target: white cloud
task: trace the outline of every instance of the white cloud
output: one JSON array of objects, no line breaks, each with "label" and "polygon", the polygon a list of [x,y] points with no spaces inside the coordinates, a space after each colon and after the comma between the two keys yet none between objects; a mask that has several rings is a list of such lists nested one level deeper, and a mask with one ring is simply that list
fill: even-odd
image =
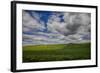
[{"label": "white cloud", "polygon": [[52,16],[50,20],[49,18],[48,27],[49,31],[54,32],[56,32],[60,34],[65,36],[67,39],[64,38],[62,39],[69,40],[69,42],[77,42],[75,43],[83,41],[81,42],[85,41],[83,40],[82,39],[83,36],[88,34],[89,36],[91,32],[90,29],[91,29],[90,25],[91,27],[90,21],[91,23],[91,19],[89,15],[91,14],[87,13],[72,13],[68,12],[70,13],[63,13],[64,17],[63,15],[64,21],[65,22],[61,22],[57,20],[61,17],[53,15]]},{"label": "white cloud", "polygon": [[[24,11],[23,12],[23,19],[22,17],[23,23],[23,31],[28,31],[32,29],[36,29],[43,30],[45,28],[43,24],[42,26],[43,23],[40,23],[37,19],[33,18],[32,17],[32,16],[28,15],[30,14]],[[37,15],[37,17],[38,17],[38,16]]]}]

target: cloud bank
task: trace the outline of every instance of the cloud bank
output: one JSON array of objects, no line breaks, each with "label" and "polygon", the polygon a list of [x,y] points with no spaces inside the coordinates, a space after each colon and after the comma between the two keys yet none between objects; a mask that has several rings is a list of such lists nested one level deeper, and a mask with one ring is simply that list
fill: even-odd
[{"label": "cloud bank", "polygon": [[[91,38],[91,15],[90,13],[86,13],[70,12],[51,12],[52,14],[48,16],[47,20],[48,19],[47,23],[46,23],[42,20],[41,19],[40,13],[39,15],[38,13],[34,11],[29,11],[32,13],[30,14],[29,12],[25,11],[23,11],[23,37],[22,36],[23,40],[23,45],[31,45],[48,44],[62,44],[75,43],[79,43],[90,42]],[[42,13],[41,14],[42,16]],[[46,25],[48,26],[45,26]]]}]

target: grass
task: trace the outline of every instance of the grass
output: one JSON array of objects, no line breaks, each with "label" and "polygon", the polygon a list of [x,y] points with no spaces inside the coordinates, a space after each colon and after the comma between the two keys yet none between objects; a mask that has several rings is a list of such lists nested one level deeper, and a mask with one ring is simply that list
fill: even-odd
[{"label": "grass", "polygon": [[23,62],[37,62],[52,61],[57,61],[72,60],[81,60],[90,59],[91,54],[90,50],[91,51],[90,47],[90,43],[84,43],[80,44],[61,44],[47,45],[38,45],[32,46],[34,45],[28,46],[23,46]]}]

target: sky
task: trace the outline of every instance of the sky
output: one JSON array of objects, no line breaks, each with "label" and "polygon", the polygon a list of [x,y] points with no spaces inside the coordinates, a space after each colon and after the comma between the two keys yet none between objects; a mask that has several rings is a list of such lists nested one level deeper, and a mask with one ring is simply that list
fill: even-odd
[{"label": "sky", "polygon": [[25,45],[32,45],[49,44],[60,44],[77,43],[81,43],[90,42],[91,38],[91,15],[90,13],[86,13],[70,12],[62,12],[46,11],[41,11],[27,10],[23,10],[22,13],[22,31],[23,37],[22,35],[23,42],[22,40],[24,46]]}]

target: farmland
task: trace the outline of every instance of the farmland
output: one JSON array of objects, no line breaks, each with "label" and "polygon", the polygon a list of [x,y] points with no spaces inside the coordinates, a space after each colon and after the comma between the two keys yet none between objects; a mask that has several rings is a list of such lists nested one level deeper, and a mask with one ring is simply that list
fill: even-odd
[{"label": "farmland", "polygon": [[74,44],[70,43],[72,44],[55,44],[41,45],[35,45],[23,46],[23,52],[22,50],[23,54],[23,60],[24,64],[26,62],[38,62],[53,61],[57,61],[72,60],[81,60],[90,59],[91,57],[91,49],[90,45],[92,44],[88,43]]}]

